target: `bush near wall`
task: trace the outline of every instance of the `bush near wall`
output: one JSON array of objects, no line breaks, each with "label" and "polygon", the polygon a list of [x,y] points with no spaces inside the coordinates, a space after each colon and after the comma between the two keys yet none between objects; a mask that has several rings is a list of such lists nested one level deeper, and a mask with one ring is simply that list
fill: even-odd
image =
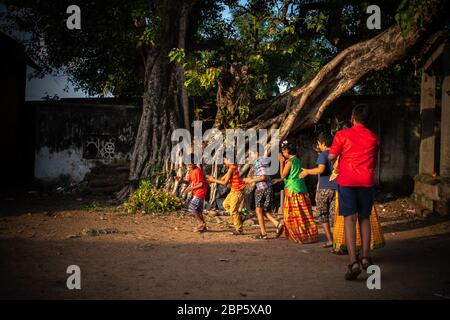
[{"label": "bush near wall", "polygon": [[148,214],[157,214],[175,211],[180,209],[183,207],[183,203],[181,199],[163,190],[156,189],[149,180],[143,180],[135,191],[132,192],[128,199],[124,204],[124,206],[128,213],[135,213],[139,211]]}]

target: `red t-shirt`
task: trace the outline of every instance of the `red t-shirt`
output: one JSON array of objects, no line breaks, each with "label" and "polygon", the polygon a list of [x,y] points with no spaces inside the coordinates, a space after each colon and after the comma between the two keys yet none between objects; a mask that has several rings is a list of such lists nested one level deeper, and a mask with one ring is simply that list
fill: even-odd
[{"label": "red t-shirt", "polygon": [[356,124],[351,128],[339,131],[335,135],[329,154],[340,156],[338,168],[338,173],[337,184],[343,186],[366,187],[370,187],[374,186],[375,182],[374,176],[379,148],[379,141],[376,135],[364,126],[360,124]]},{"label": "red t-shirt", "polygon": [[196,189],[192,191],[192,195],[198,198],[204,199],[206,195],[207,189],[206,182],[203,175],[202,170],[198,167],[197,167],[191,171],[187,178],[187,180],[192,182],[191,186],[194,187],[198,186],[201,182],[204,185],[200,188]]}]

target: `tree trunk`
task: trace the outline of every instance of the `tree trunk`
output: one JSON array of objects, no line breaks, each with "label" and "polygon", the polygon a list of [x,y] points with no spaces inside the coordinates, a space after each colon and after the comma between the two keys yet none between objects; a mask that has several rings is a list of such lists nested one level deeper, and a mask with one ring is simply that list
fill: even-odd
[{"label": "tree trunk", "polygon": [[[177,64],[178,72],[178,89],[181,90],[181,102],[183,113],[184,127],[189,130],[190,126],[189,101],[187,88],[184,85],[186,79],[184,70],[181,64]],[[183,2],[181,10],[180,23],[178,41],[178,49],[185,49],[186,36],[188,25],[188,21],[189,13],[191,9],[191,3],[187,2]]]},{"label": "tree trunk", "polygon": [[[130,185],[119,192],[117,197],[122,200],[128,196],[130,190],[134,188],[141,179],[148,178],[154,178],[157,185],[160,180],[162,172],[167,173],[173,169],[169,161],[171,149],[171,133],[177,128],[189,125],[189,118],[186,119],[186,111],[189,111],[186,102],[187,95],[183,96],[183,89],[179,88],[181,84],[179,68],[175,63],[170,63],[168,56],[172,49],[184,44],[184,40],[186,36],[187,18],[196,0],[178,0],[176,1],[162,1],[158,2],[157,14],[160,19],[161,37],[158,45],[148,50],[145,62],[145,70],[143,104],[143,109],[130,164]],[[179,101],[183,102],[181,107]],[[179,10],[182,6],[183,10]]]},{"label": "tree trunk", "polygon": [[239,88],[247,82],[247,78],[248,66],[241,66],[237,63],[233,63],[229,69],[222,69],[219,76],[216,100],[217,111],[213,128],[223,128],[229,127],[231,123],[234,126],[240,123],[236,116],[237,115],[240,101],[243,97],[239,92]]}]

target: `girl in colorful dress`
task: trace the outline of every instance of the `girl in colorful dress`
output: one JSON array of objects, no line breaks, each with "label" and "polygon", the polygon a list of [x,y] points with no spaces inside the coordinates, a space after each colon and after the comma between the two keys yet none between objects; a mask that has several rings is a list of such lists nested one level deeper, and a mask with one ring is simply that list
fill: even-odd
[{"label": "girl in colorful dress", "polygon": [[274,184],[284,180],[284,200],[283,204],[284,224],[284,234],[292,241],[303,244],[316,242],[318,239],[318,229],[313,218],[311,202],[304,179],[298,177],[302,170],[302,162],[296,155],[296,147],[287,141],[283,141],[281,145],[281,154],[279,155],[280,167],[280,179],[275,179]]}]

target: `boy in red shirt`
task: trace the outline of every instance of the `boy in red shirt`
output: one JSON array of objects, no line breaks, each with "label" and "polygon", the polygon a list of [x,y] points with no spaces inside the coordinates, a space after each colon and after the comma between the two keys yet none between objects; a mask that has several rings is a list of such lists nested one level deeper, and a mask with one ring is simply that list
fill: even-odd
[{"label": "boy in red shirt", "polygon": [[192,184],[184,190],[187,193],[192,191],[192,198],[188,206],[188,211],[194,215],[198,221],[199,225],[193,232],[203,232],[207,231],[206,223],[202,214],[203,210],[204,201],[207,191],[206,182],[204,178],[203,172],[200,167],[194,164],[187,164],[188,172],[187,178],[183,179],[180,177],[176,177],[174,178],[182,183],[188,184]]},{"label": "boy in red shirt", "polygon": [[[379,148],[379,141],[375,134],[365,127],[369,117],[369,112],[366,106],[361,105],[353,108],[352,119],[353,126],[351,128],[339,131],[336,134],[328,156],[330,161],[335,161],[339,157],[337,185],[338,185],[339,216],[344,216],[345,234],[350,261],[347,272],[345,275],[345,280],[355,280],[361,272],[360,266],[365,270],[372,264],[372,260],[369,255],[371,238],[370,217],[374,200],[374,190],[375,180],[374,176]],[[362,245],[361,257],[357,260],[356,255],[356,222],[357,218],[359,222]]]}]

